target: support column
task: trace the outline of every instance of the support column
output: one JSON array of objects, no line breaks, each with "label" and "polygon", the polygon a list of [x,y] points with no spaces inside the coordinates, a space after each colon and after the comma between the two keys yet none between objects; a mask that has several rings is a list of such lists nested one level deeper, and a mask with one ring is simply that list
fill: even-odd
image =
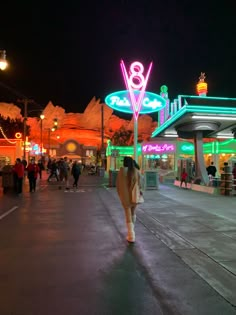
[{"label": "support column", "polygon": [[195,155],[195,169],[196,177],[200,177],[202,182],[206,185],[210,184],[209,183],[209,178],[206,169],[203,153],[203,135],[201,131],[197,131],[194,136]]}]

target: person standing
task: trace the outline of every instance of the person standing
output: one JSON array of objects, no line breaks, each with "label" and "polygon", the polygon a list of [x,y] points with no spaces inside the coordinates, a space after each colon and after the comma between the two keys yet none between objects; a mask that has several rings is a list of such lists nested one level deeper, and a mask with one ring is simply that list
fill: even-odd
[{"label": "person standing", "polygon": [[133,243],[135,242],[135,234],[134,227],[136,215],[135,214],[135,210],[138,202],[133,200],[132,199],[132,192],[134,188],[138,186],[141,191],[140,182],[140,177],[139,170],[135,167],[133,159],[129,156],[124,157],[123,165],[120,169],[117,175],[117,179],[116,184],[117,192],[124,210],[127,229],[127,236],[126,238],[128,242]]},{"label": "person standing", "polygon": [[22,193],[22,190],[24,174],[25,169],[23,163],[22,163],[20,158],[17,158],[16,161],[15,165],[13,166],[13,170],[14,184],[15,192],[19,195],[23,194]]},{"label": "person standing", "polygon": [[181,178],[180,187],[182,187],[182,184],[185,183],[185,188],[187,188],[187,179],[188,175],[184,167],[181,174]]},{"label": "person standing", "polygon": [[42,179],[42,172],[44,169],[44,165],[42,161],[42,159],[38,160],[39,174],[39,178]]},{"label": "person standing", "polygon": [[57,164],[55,159],[54,159],[51,164],[50,167],[50,175],[48,177],[47,181],[50,182],[51,178],[55,177],[58,182],[59,180],[59,171],[58,164]]},{"label": "person standing", "polygon": [[214,167],[214,162],[211,162],[211,166],[210,164],[206,169],[209,177],[210,174],[212,177],[215,177],[217,170],[215,166]]},{"label": "person standing", "polygon": [[73,165],[72,166],[71,173],[74,179],[73,187],[77,188],[78,187],[78,183],[79,177],[81,174],[81,167],[78,162],[79,161],[74,161]]},{"label": "person standing", "polygon": [[[62,183],[64,179],[65,182],[66,190],[69,190],[69,173],[70,169],[67,157],[64,157],[64,160],[62,157],[60,160],[58,166],[59,164],[59,175],[61,183]],[[59,186],[59,189],[61,189],[61,186]]]},{"label": "person standing", "polygon": [[30,163],[28,165],[27,169],[28,173],[28,177],[30,189],[29,191],[31,192],[35,192],[36,188],[36,183],[39,171],[39,168],[37,164],[36,164],[34,159],[31,159]]}]

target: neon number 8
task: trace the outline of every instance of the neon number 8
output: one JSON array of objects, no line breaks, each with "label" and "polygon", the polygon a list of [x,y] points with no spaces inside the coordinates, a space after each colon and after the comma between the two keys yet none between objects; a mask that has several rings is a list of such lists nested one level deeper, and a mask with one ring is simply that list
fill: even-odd
[{"label": "neon number 8", "polygon": [[144,84],[145,80],[145,79],[143,75],[144,68],[142,64],[139,62],[133,62],[130,67],[130,72],[131,74],[129,78],[130,84],[131,85],[133,89],[137,89],[138,90],[142,88]]}]

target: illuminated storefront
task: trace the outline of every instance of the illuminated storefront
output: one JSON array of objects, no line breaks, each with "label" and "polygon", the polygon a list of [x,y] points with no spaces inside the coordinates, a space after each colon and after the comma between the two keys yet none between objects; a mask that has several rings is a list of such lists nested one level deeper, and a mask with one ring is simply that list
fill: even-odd
[{"label": "illuminated storefront", "polygon": [[[177,175],[178,159],[183,158],[191,158],[194,162],[195,158],[194,141],[186,141],[182,139],[169,140],[165,141],[161,138],[156,138],[155,141],[145,142],[138,144],[138,160],[139,164],[143,170],[150,170],[155,169],[159,170],[160,174],[172,174],[174,178]],[[219,174],[222,172],[225,162],[229,163],[235,159],[236,163],[236,139],[228,139],[223,141],[215,140],[203,143],[203,151],[205,166],[206,167],[213,161],[217,168]],[[107,170],[112,169],[119,169],[123,164],[123,160],[124,156],[134,156],[133,146],[113,146],[109,141],[106,153],[107,157]]]}]

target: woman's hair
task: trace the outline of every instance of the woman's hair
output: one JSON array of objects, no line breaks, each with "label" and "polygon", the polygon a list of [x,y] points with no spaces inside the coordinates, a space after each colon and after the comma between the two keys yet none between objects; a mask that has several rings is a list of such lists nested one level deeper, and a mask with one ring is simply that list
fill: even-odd
[{"label": "woman's hair", "polygon": [[133,160],[134,166],[136,169],[140,170],[140,166],[138,164],[135,160]]},{"label": "woman's hair", "polygon": [[134,174],[135,167],[134,160],[133,161],[132,157],[126,156],[125,158],[124,156],[124,160],[123,163],[124,167],[128,167],[127,177],[128,179],[128,184],[130,187]]}]

